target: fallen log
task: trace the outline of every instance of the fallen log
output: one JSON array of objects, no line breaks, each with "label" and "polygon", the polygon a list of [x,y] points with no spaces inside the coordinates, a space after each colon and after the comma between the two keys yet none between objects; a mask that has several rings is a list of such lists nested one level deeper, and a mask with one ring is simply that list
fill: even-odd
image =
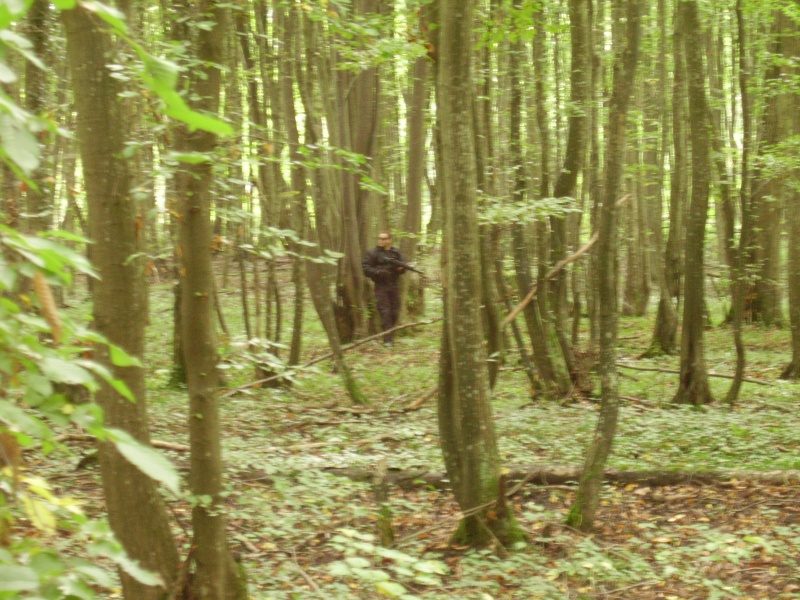
[{"label": "fallen log", "polygon": [[[650,367],[635,366],[621,362],[617,362],[617,367],[641,371],[645,371],[658,372],[672,374],[680,374],[679,370]],[[744,382],[768,386],[774,385],[772,382],[758,380],[747,378],[743,378],[742,381]],[[706,376],[729,379],[734,379],[734,375],[721,374],[710,372],[708,372]]]},{"label": "fallen log", "polygon": [[[55,438],[55,441],[60,442],[96,442],[96,437],[89,434],[63,434]],[[182,444],[180,444],[158,440],[151,440],[150,445],[155,448],[166,449],[181,452],[186,452],[190,451],[190,446]]]},{"label": "fallen log", "polygon": [[[673,471],[661,470],[621,471],[610,469],[605,471],[604,478],[609,483],[622,485],[633,484],[655,487],[679,485],[728,485],[737,481],[743,481],[773,485],[800,485],[800,470],[774,471],[732,470],[698,471]],[[581,468],[564,466],[550,467],[511,467],[506,477],[507,481],[516,485],[510,486],[512,494],[526,484],[543,485],[560,485],[578,482],[581,472]],[[404,471],[395,469],[387,469],[386,482],[407,490],[420,487],[432,487],[438,489],[450,489],[450,482],[445,474],[419,470]],[[372,470],[348,468],[326,468],[326,472],[361,482],[369,482],[374,474]]]}]

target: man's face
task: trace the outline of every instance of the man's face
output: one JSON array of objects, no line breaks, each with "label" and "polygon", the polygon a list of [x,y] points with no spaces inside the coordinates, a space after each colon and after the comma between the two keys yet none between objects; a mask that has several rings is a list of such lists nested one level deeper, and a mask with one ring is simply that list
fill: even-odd
[{"label": "man's face", "polygon": [[390,249],[392,244],[392,240],[390,235],[385,233],[380,233],[378,239],[378,245],[386,250]]}]

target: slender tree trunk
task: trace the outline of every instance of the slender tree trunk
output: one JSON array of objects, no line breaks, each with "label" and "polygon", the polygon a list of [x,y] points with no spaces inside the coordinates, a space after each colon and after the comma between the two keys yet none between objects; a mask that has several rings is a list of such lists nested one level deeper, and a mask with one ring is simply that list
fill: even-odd
[{"label": "slender tree trunk", "polygon": [[711,135],[708,116],[708,105],[705,88],[706,79],[702,53],[692,50],[702,47],[702,33],[696,1],[690,0],[679,4],[678,27],[686,32],[685,51],[687,62],[692,168],[691,201],[686,226],[685,260],[686,260],[680,373],[679,389],[672,402],[702,405],[714,401],[709,387],[704,352],[704,330],[705,234],[709,200],[710,166],[710,155],[709,142]]},{"label": "slender tree trunk", "polygon": [[[192,583],[193,593],[202,600],[225,600],[245,597],[244,585],[228,548],[222,482],[223,463],[221,441],[221,426],[218,402],[219,374],[217,368],[217,341],[214,322],[212,257],[210,243],[212,239],[211,207],[212,163],[187,164],[177,175],[176,185],[181,201],[180,238],[182,262],[184,274],[182,300],[182,335],[184,344],[189,398],[190,484],[192,493],[197,499],[206,498],[193,507],[192,516],[195,571]],[[212,2],[195,3],[192,8],[197,14],[182,6],[183,15],[190,19],[201,15],[212,24],[207,28],[198,28],[196,41],[197,55],[201,63],[191,84],[195,99],[193,108],[217,115],[221,88],[224,39],[227,25],[227,10]],[[187,126],[182,125],[175,130],[175,145],[179,152],[211,153],[217,145],[216,135],[201,130],[189,131]]]},{"label": "slender tree trunk", "polygon": [[618,53],[614,66],[612,94],[609,105],[609,122],[607,138],[604,193],[599,222],[598,253],[598,298],[600,306],[600,347],[599,370],[601,381],[601,405],[594,436],[588,448],[575,500],[566,522],[584,531],[591,531],[594,527],[595,516],[600,500],[600,491],[604,470],[616,432],[619,408],[618,376],[616,366],[616,350],[618,323],[618,303],[616,257],[616,205],[624,170],[627,111],[635,78],[640,32],[640,0],[627,0],[627,25],[623,41],[621,32],[614,36],[614,44]]},{"label": "slender tree trunk", "polygon": [[[416,60],[412,68],[412,89],[408,120],[408,173],[406,181],[406,209],[404,229],[407,236],[400,240],[400,251],[406,262],[414,262],[417,254],[419,236],[422,231],[422,186],[427,153],[425,144],[426,122],[425,116],[429,103],[431,70],[429,57],[421,57]],[[424,312],[424,283],[421,278],[405,276],[401,281],[402,311],[411,318],[420,317]]]},{"label": "slender tree trunk", "polygon": [[[570,0],[569,4],[571,37],[570,106],[568,137],[564,162],[555,183],[553,195],[557,198],[577,198],[577,179],[583,168],[587,136],[587,112],[590,90],[590,78],[591,60],[589,44],[589,0]],[[562,269],[554,280],[553,292],[554,304],[552,308],[555,317],[554,322],[555,330],[565,364],[574,384],[577,380],[574,355],[567,333],[567,271]],[[566,258],[568,249],[567,236],[567,217],[555,217],[550,219],[551,229],[551,259],[554,264]]]},{"label": "slender tree trunk", "polygon": [[[297,226],[313,243],[326,237],[324,229],[324,219],[317,219],[316,229],[312,229],[307,207],[307,193],[306,176],[302,163],[304,159],[300,149],[300,140],[294,103],[293,70],[292,58],[299,58],[298,43],[302,38],[298,23],[298,9],[290,8],[289,12],[282,19],[285,50],[279,64],[282,95],[282,104],[288,141],[292,151],[291,185],[293,194],[293,210]],[[304,250],[298,246],[294,250],[299,253],[308,254],[312,259],[305,264],[306,280],[314,307],[326,333],[337,370],[352,401],[357,404],[367,404],[367,399],[361,391],[349,368],[345,363],[330,294],[331,282],[330,267],[319,262],[321,251],[318,245],[309,250]],[[299,88],[303,89],[303,81],[298,81]],[[321,208],[321,204],[317,204],[317,208]],[[313,125],[309,130],[313,132]]]},{"label": "slender tree trunk", "polygon": [[[93,287],[93,324],[101,334],[133,356],[143,358],[145,349],[144,336],[148,316],[144,276],[144,258],[138,256],[143,246],[136,227],[136,204],[130,193],[132,179],[122,155],[126,139],[126,116],[118,100],[119,85],[106,65],[114,61],[111,41],[98,17],[86,8],[62,11],[67,40],[67,54],[74,88],[77,126],[89,212],[90,235],[94,242],[93,261],[102,276]],[[103,443],[99,450],[101,473],[111,527],[131,558],[140,562],[141,566],[160,575],[164,587],[145,586],[125,573],[120,573],[125,598],[160,599],[176,577],[179,561],[164,503],[155,483],[125,458],[110,443]],[[104,384],[95,398],[104,409],[106,426],[123,429],[145,444],[150,443],[147,422],[145,373],[142,367],[115,367],[101,346],[96,359],[127,385],[138,401],[132,403]]]}]

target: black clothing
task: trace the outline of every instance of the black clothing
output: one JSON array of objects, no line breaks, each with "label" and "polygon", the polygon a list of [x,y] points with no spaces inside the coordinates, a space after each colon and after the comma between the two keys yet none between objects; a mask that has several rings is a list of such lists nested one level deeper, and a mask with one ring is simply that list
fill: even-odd
[{"label": "black clothing", "polygon": [[[405,270],[382,260],[388,257],[402,261],[401,255],[398,249],[393,247],[386,251],[379,245],[365,254],[362,263],[362,268],[365,275],[375,282],[375,289],[377,309],[381,317],[382,330],[386,331],[394,327],[398,321],[400,309],[400,293],[399,278]],[[384,337],[384,343],[393,343],[393,334]]]}]

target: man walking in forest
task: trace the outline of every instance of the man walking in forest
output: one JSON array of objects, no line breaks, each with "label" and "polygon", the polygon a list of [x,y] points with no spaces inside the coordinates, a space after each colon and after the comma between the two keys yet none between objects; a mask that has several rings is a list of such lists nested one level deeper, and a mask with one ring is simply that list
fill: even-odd
[{"label": "man walking in forest", "polygon": [[[405,271],[404,267],[397,264],[403,262],[399,250],[392,246],[392,235],[386,231],[380,231],[378,238],[378,246],[366,252],[363,259],[362,266],[364,274],[374,282],[377,308],[380,315],[383,331],[387,331],[393,328],[397,323],[400,310],[400,291],[399,278]],[[389,334],[384,337],[384,345],[393,346],[393,334]]]}]

